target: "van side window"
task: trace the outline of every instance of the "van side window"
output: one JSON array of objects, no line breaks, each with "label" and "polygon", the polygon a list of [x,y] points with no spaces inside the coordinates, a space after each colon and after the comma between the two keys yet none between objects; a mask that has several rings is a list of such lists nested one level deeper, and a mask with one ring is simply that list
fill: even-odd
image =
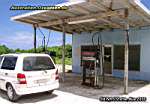
[{"label": "van side window", "polygon": [[3,57],[4,56],[0,56],[0,64],[1,64]]},{"label": "van side window", "polygon": [[11,56],[12,57],[8,56],[7,56],[3,59],[5,60],[3,61],[1,69],[12,70],[14,70],[16,65],[17,57]]}]

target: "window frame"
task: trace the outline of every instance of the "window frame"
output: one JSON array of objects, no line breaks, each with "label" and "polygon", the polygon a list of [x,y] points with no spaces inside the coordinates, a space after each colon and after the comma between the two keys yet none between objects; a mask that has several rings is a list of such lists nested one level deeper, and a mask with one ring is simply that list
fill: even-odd
[{"label": "window frame", "polygon": [[[141,61],[140,60],[141,60],[141,44],[131,44],[129,45],[129,49],[131,49],[131,47],[136,47],[137,50],[138,50],[138,53],[135,53],[138,54],[139,56],[137,56],[139,60],[138,60],[139,62],[136,63],[137,64],[138,63],[138,68],[135,69],[132,69],[131,67],[134,67],[134,66],[132,66],[132,62],[130,63],[130,60],[129,60],[129,71],[135,71],[135,72],[140,72],[141,71]],[[114,46],[113,46],[114,48],[113,48],[113,68],[114,70],[120,70],[120,71],[123,71],[124,70],[124,66],[123,66],[123,68],[115,68],[115,46],[121,46],[121,48],[125,46],[123,44],[114,44]],[[129,59],[130,59],[130,50],[129,50]],[[123,62],[125,61],[123,60]],[[124,49],[126,49],[124,48]],[[123,58],[124,59],[124,57]],[[131,64],[131,66],[130,65]],[[123,52],[124,53],[124,52]],[[123,64],[124,65],[124,64]]]},{"label": "window frame", "polygon": [[1,57],[2,57],[0,61],[0,70],[3,62],[4,56],[0,56]]}]

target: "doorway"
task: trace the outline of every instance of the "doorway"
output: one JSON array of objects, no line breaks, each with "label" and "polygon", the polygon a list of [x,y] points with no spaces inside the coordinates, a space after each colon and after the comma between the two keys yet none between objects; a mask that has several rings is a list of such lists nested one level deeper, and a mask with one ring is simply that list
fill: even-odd
[{"label": "doorway", "polygon": [[103,65],[104,69],[104,73],[107,75],[112,75],[112,46],[110,45],[104,45],[103,51],[104,50],[103,52],[104,56],[103,54],[104,60],[104,67]]}]

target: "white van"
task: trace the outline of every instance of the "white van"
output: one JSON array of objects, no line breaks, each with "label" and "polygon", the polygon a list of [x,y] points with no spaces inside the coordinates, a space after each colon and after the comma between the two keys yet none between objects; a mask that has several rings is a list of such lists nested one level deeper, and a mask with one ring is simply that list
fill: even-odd
[{"label": "white van", "polygon": [[58,71],[53,61],[49,55],[45,54],[3,54],[5,55],[0,55],[0,89],[6,91],[7,91],[7,95],[10,101],[15,101],[22,95],[30,94],[32,93],[47,92],[51,93],[56,89],[59,87],[59,80]]}]

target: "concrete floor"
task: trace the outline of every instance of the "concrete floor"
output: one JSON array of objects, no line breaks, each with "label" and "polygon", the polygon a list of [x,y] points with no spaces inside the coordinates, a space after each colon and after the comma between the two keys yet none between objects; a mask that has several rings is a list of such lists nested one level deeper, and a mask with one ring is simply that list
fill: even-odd
[{"label": "concrete floor", "polygon": [[[74,74],[68,73],[66,75],[66,79],[65,83],[60,83],[60,87],[59,90],[62,91],[68,92],[71,93],[82,96],[90,98],[98,99],[100,96],[104,96],[104,95],[108,96],[112,96],[119,95],[119,96],[123,95],[123,79],[111,77],[110,76],[105,77],[105,81],[104,88],[100,89],[93,88],[93,87],[86,86],[81,85],[82,81],[82,79],[81,75]],[[149,82],[143,81],[133,81],[129,80],[129,93],[133,92],[148,84],[149,84]]]},{"label": "concrete floor", "polygon": [[[115,96],[115,95],[119,96],[123,96],[123,80],[121,79],[111,77],[107,77],[106,80],[105,87],[102,89],[95,89],[91,87],[81,85],[81,76],[79,75],[68,73],[70,74],[66,74],[66,79],[65,83],[60,82],[60,87],[58,90],[54,91],[52,95],[45,93],[32,94],[23,96],[15,103],[10,102],[7,97],[5,92],[4,91],[0,91],[0,103],[3,104],[34,104],[32,103],[37,104],[107,104],[107,102],[105,103],[103,103],[98,100],[100,96]],[[129,81],[129,92],[130,92],[128,96],[141,96],[150,97],[149,95],[143,95],[147,92],[149,92],[150,85],[148,85],[148,82],[140,81]],[[149,104],[150,100],[150,99],[145,103],[139,103],[142,104]],[[114,102],[110,104],[116,104],[115,102]],[[118,103],[117,104],[122,104],[122,102]],[[136,102],[132,104],[136,104],[138,102]],[[125,102],[124,104],[126,104]]]}]

